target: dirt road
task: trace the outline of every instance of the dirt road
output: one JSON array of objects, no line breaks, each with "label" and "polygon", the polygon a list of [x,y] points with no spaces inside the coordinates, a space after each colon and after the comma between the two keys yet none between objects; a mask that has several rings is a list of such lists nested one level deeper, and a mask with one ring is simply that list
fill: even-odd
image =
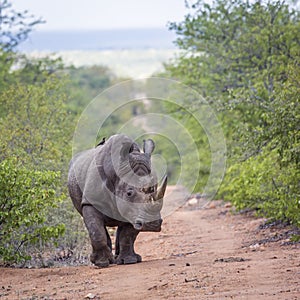
[{"label": "dirt road", "polygon": [[84,266],[41,269],[18,269],[0,268],[0,299],[119,299],[258,299],[300,299],[300,244],[291,244],[286,238],[286,232],[290,229],[274,227],[259,229],[259,225],[263,223],[263,219],[257,219],[243,215],[232,215],[229,208],[218,201],[201,210],[194,210],[189,207],[182,208],[164,220],[163,229],[160,233],[140,233],[136,245],[136,251],[143,256],[143,263],[132,265],[112,266],[105,269],[99,269],[92,266]]}]

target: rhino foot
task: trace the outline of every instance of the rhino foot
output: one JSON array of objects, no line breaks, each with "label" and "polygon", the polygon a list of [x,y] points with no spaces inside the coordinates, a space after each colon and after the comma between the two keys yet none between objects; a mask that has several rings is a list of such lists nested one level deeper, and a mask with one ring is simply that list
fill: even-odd
[{"label": "rhino foot", "polygon": [[111,264],[115,262],[114,261],[112,254],[108,255],[108,257],[101,255],[100,255],[97,253],[92,253],[90,257],[90,261],[97,266],[102,268],[104,267],[108,267],[110,263]]},{"label": "rhino foot", "polygon": [[125,264],[133,264],[141,262],[142,260],[141,256],[138,254],[132,254],[130,255],[118,255],[116,258],[116,262],[118,265]]}]

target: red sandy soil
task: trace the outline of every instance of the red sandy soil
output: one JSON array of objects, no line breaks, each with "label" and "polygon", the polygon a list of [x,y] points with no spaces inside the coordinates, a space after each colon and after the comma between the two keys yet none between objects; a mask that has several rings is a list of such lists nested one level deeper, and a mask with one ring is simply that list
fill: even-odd
[{"label": "red sandy soil", "polygon": [[113,265],[104,269],[100,269],[93,266],[82,266],[39,269],[26,269],[0,268],[0,299],[56,299],[173,299],[300,299],[300,245],[291,243],[285,236],[287,228],[273,227],[258,228],[265,220],[243,215],[235,215],[231,213],[232,208],[219,201],[210,203],[206,208],[197,209],[187,206],[180,209],[165,219],[161,233],[142,233],[138,236],[136,244],[136,252],[142,255],[143,259],[142,263],[131,265]]}]

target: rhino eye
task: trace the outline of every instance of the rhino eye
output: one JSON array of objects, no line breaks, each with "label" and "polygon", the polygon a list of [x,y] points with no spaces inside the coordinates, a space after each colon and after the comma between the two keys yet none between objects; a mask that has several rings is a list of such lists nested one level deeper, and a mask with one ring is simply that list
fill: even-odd
[{"label": "rhino eye", "polygon": [[132,196],[134,192],[132,191],[134,190],[130,189],[127,191],[127,196],[130,197]]}]

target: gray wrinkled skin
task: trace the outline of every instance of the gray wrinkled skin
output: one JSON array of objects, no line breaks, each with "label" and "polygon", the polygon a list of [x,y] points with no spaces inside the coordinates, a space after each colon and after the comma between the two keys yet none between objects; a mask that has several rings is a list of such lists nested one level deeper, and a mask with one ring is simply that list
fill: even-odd
[{"label": "gray wrinkled skin", "polygon": [[[151,168],[151,154],[156,146],[151,139],[144,141],[143,153],[137,144],[127,136],[120,134],[111,137],[105,142],[99,144],[96,148],[87,150],[77,154],[71,160],[68,179],[68,185],[69,193],[75,207],[82,216],[89,234],[93,250],[90,258],[92,263],[101,267],[107,267],[110,263],[125,264],[141,262],[141,256],[135,253],[134,248],[135,239],[140,231],[160,231],[162,222],[160,213],[167,182],[166,176],[161,187],[157,189],[157,179]],[[112,244],[106,226],[118,226],[116,238],[115,258],[112,253]]]}]

